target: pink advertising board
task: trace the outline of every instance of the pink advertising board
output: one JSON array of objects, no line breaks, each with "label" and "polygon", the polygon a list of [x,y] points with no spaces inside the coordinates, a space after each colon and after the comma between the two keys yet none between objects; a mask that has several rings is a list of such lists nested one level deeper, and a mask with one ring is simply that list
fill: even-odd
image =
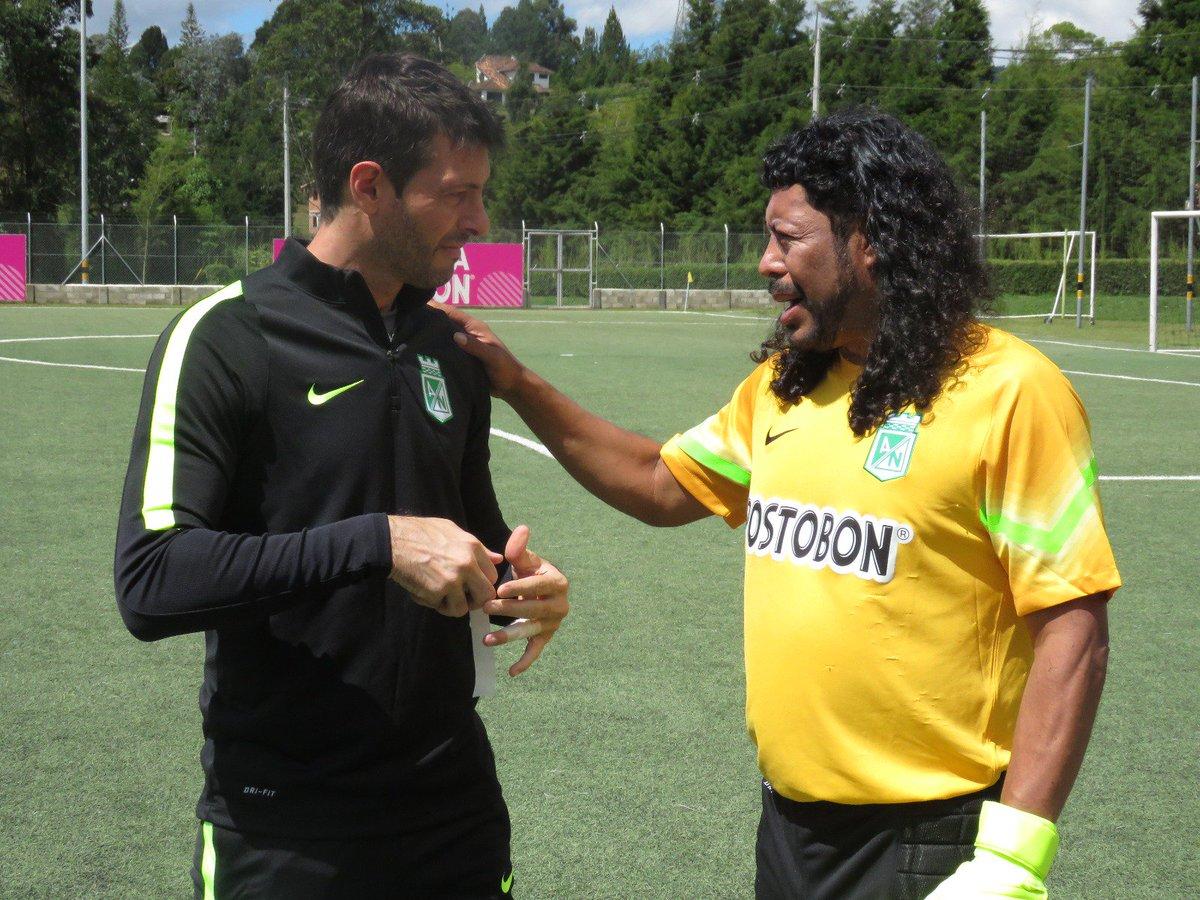
[{"label": "pink advertising board", "polygon": [[24,302],[26,298],[27,273],[26,266],[26,235],[0,235],[0,302]]},{"label": "pink advertising board", "polygon": [[523,307],[523,246],[518,243],[496,243],[492,244],[468,244],[464,246],[450,281],[437,290],[434,299],[447,305],[473,307]]},{"label": "pink advertising board", "polygon": [[273,238],[273,261],[277,260],[283,247],[286,242],[286,238]]},{"label": "pink advertising board", "polygon": [[[433,299],[450,305],[473,307],[523,307],[523,246],[518,243],[497,243],[493,244],[468,244],[464,246],[450,281],[438,289]],[[273,259],[277,259],[285,242],[284,238],[274,238],[273,243]]]}]

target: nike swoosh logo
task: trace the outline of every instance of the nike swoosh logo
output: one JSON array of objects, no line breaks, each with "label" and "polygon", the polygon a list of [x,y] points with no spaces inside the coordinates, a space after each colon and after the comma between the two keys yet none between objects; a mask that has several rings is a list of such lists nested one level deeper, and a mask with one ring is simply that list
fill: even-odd
[{"label": "nike swoosh logo", "polygon": [[772,435],[769,429],[765,439],[765,445],[768,445],[779,438],[799,429],[793,428]]},{"label": "nike swoosh logo", "polygon": [[316,393],[316,387],[314,383],[308,391],[307,398],[309,403],[314,406],[320,406],[341,394],[363,383],[365,379],[360,379],[359,381],[343,386],[321,394]]},{"label": "nike swoosh logo", "polygon": [[501,892],[506,895],[510,892],[513,882],[514,873],[511,871],[501,882]]}]

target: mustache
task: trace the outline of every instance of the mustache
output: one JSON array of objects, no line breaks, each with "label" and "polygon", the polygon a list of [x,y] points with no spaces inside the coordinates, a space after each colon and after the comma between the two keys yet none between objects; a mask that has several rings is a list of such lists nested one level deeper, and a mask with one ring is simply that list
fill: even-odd
[{"label": "mustache", "polygon": [[806,302],[807,298],[803,291],[798,288],[794,283],[790,283],[781,278],[777,278],[769,280],[767,288],[768,293],[772,296],[786,295],[796,297],[799,302]]}]

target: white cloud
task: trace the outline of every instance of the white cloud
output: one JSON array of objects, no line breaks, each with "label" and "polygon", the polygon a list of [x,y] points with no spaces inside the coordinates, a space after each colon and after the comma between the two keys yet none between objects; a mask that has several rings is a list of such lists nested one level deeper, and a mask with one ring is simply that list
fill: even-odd
[{"label": "white cloud", "polygon": [[1006,0],[984,0],[990,14],[993,39],[997,47],[1017,47],[1035,23],[1043,29],[1059,22],[1068,21],[1085,30],[1111,41],[1124,41],[1135,32],[1137,0],[1048,0],[1044,2],[1010,2]]}]

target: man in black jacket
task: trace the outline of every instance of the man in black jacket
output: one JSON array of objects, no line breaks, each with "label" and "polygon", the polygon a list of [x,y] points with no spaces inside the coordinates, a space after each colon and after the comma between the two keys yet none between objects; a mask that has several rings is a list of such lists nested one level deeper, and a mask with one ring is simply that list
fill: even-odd
[{"label": "man in black jacket", "polygon": [[[526,637],[528,649],[509,674],[531,666],[567,612],[567,579],[527,549],[528,528],[509,529],[500,514],[488,469],[490,400],[483,368],[454,344],[452,322],[425,303],[450,276],[463,244],[488,229],[481,193],[503,130],[489,109],[447,70],[416,57],[377,56],[362,61],[331,96],[314,133],[314,161],[323,222],[311,245],[289,240],[276,263],[190,307],[165,330],[151,357],[123,496],[115,559],[117,601],[127,627],[142,640],[204,630],[207,648],[202,689],[204,784],[193,874],[196,896],[508,896],[512,886],[508,817],[476,701],[493,686],[492,646]],[[488,615],[507,617],[507,627],[489,634]]]}]

